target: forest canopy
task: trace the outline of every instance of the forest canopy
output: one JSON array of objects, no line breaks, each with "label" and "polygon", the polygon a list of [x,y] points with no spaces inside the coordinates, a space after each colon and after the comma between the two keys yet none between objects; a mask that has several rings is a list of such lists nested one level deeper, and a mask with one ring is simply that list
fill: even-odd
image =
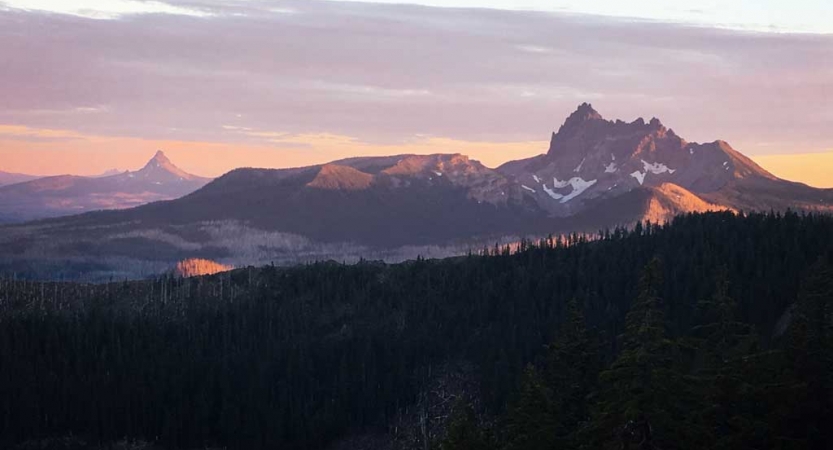
[{"label": "forest canopy", "polygon": [[[641,224],[631,230],[608,230],[594,237],[572,236],[522,243],[517,250],[499,246],[459,258],[413,261],[392,265],[368,261],[353,265],[324,262],[295,267],[244,268],[211,276],[93,284],[0,279],[0,446],[25,448],[36,440],[74,436],[96,446],[131,437],[164,448],[326,448],[358,434],[384,435],[392,448],[576,449],[829,448],[833,443],[833,294],[833,218],[824,215],[711,213],[680,216],[667,225]],[[440,427],[403,439],[397,424],[424,404],[426,393],[450,367],[467,367],[464,386],[446,396],[453,406]],[[417,429],[427,430],[428,414],[415,414]]]}]

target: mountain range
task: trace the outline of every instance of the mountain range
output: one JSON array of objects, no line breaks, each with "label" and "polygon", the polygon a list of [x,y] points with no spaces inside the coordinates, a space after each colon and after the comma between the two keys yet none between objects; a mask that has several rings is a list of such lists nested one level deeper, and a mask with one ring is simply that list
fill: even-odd
[{"label": "mountain range", "polygon": [[140,170],[120,172],[110,171],[95,177],[89,177],[66,175],[37,178],[24,176],[15,183],[0,187],[0,222],[17,222],[75,214],[96,210],[128,208],[156,201],[179,198],[207,184],[211,180],[187,173],[176,167],[161,150]]},{"label": "mountain range", "polygon": [[[550,147],[547,153],[534,158],[507,163],[496,170],[519,183],[550,216],[567,217],[586,212],[600,216],[610,200],[622,201],[636,196],[642,201],[629,207],[630,216],[662,222],[680,213],[717,209],[752,210],[781,210],[830,211],[833,206],[833,190],[815,189],[805,185],[779,179],[721,140],[703,144],[687,142],[655,118],[647,122],[640,118],[632,122],[606,120],[587,103],[580,106],[552,136]],[[627,222],[624,215],[610,224]]]},{"label": "mountain range", "polygon": [[[322,165],[289,169],[236,169],[181,198],[117,211],[104,211],[5,228],[0,244],[0,271],[27,269],[34,276],[55,277],[54,268],[63,266],[60,276],[144,276],[172,268],[179,260],[191,258],[213,259],[228,265],[301,262],[318,259],[355,260],[362,257],[395,260],[424,256],[449,256],[497,242],[510,242],[525,237],[574,232],[591,232],[646,220],[662,223],[681,213],[710,211],[795,210],[830,213],[833,209],[833,192],[779,179],[722,141],[701,144],[687,142],[656,119],[628,122],[606,120],[586,102],[579,107],[552,136],[549,151],[536,157],[509,162],[493,170],[461,154],[413,155],[345,159]],[[166,158],[159,154],[141,171],[98,180],[130,180],[168,166]],[[165,170],[165,174],[188,181],[187,174]]]},{"label": "mountain range", "polygon": [[37,176],[15,173],[0,171],[0,186],[9,185],[33,180],[38,178]]}]

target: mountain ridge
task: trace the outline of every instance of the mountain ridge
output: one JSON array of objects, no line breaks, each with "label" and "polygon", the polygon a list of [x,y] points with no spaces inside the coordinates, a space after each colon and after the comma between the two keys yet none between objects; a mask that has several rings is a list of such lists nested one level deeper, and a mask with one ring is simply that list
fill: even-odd
[{"label": "mountain ridge", "polygon": [[[736,196],[722,195],[722,191],[733,189],[744,191],[753,190],[768,184],[770,188],[778,184],[784,192],[770,199],[777,210],[789,205],[791,196],[808,197],[808,192],[800,192],[802,187],[779,179],[721,140],[705,143],[687,142],[655,117],[648,122],[641,118],[629,122],[605,120],[589,103],[584,103],[570,116],[553,136],[547,153],[525,160],[513,161],[500,166],[497,170],[525,185],[541,207],[553,215],[563,217],[570,216],[591,207],[594,200],[612,195],[621,195],[642,185],[655,187],[667,183],[672,183],[707,202],[722,204],[729,209],[747,209],[762,206]],[[813,209],[830,209],[829,192],[824,200]],[[808,207],[810,202],[802,201],[802,208]]]},{"label": "mountain ridge", "polygon": [[[347,158],[326,164],[287,169],[237,168],[183,197],[126,209],[91,213],[49,220],[47,229],[36,224],[5,227],[6,241],[0,236],[0,247],[14,248],[17,253],[0,250],[0,260],[11,258],[7,267],[41,267],[45,257],[85,261],[92,255],[106,258],[130,258],[131,263],[113,261],[129,273],[136,266],[170,270],[176,262],[193,258],[217,260],[236,267],[273,262],[290,264],[331,258],[346,262],[371,257],[395,262],[427,254],[450,256],[502,242],[515,242],[521,238],[572,233],[594,233],[601,229],[632,225],[639,221],[666,222],[681,214],[711,211],[807,211],[829,213],[833,211],[833,189],[823,190],[776,178],[722,140],[703,144],[687,142],[658,120],[608,121],[589,104],[582,104],[558,129],[546,154],[490,168],[462,154],[403,155]],[[141,170],[154,171],[166,165],[163,153]],[[128,172],[111,179],[135,179],[138,172]],[[103,262],[104,273],[116,266]]]},{"label": "mountain ridge", "polygon": [[120,172],[112,175],[91,177],[71,175],[63,175],[43,177],[24,182],[0,187],[0,220],[19,222],[80,213],[95,210],[128,208],[155,201],[168,200],[181,197],[192,192],[208,183],[210,179],[190,174],[176,167],[160,149],[140,170]]},{"label": "mountain ridge", "polygon": [[0,171],[0,187],[29,181],[39,178],[39,176],[17,173],[10,172]]}]

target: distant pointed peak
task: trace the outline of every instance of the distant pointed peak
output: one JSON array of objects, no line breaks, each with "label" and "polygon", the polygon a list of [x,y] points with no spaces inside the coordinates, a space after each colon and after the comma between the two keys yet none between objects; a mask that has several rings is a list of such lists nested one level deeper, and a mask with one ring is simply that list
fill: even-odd
[{"label": "distant pointed peak", "polygon": [[135,173],[145,177],[152,176],[158,176],[161,174],[168,174],[166,176],[173,176],[185,180],[191,180],[196,178],[200,178],[185,172],[172,163],[162,150],[158,150],[142,169]]},{"label": "distant pointed peak", "polygon": [[154,155],[147,163],[144,168],[146,169],[163,168],[176,168],[170,160],[165,154],[162,150],[158,150]]},{"label": "distant pointed peak", "polygon": [[169,159],[162,150],[157,150],[157,151],[153,157],[149,162],[170,163]]}]

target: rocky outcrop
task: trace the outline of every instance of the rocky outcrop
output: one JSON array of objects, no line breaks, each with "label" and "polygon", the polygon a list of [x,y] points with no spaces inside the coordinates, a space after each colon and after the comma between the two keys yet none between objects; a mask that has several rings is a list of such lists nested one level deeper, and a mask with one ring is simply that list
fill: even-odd
[{"label": "rocky outcrop", "polygon": [[372,184],[374,177],[351,167],[334,164],[327,164],[320,169],[318,175],[306,186],[314,188],[332,190],[361,190],[366,189]]},{"label": "rocky outcrop", "polygon": [[196,276],[211,275],[232,270],[234,267],[229,266],[209,260],[203,259],[193,258],[191,259],[183,260],[176,264],[174,271],[175,276],[186,278]]},{"label": "rocky outcrop", "polygon": [[[707,203],[726,209],[769,209],[781,209],[794,200],[796,188],[787,189],[790,183],[779,180],[723,141],[701,144],[687,142],[655,117],[647,122],[642,117],[631,122],[605,120],[591,105],[583,103],[552,136],[550,147],[545,155],[504,164],[498,170],[521,185],[526,195],[532,197],[543,210],[556,217],[567,217],[592,209],[601,201],[620,196],[639,188],[659,188],[671,184],[682,190],[694,212]],[[760,203],[751,202],[748,192],[771,191],[770,200]],[[677,205],[672,210],[686,211],[685,205]],[[822,198],[831,198],[830,192],[820,192]]]}]

